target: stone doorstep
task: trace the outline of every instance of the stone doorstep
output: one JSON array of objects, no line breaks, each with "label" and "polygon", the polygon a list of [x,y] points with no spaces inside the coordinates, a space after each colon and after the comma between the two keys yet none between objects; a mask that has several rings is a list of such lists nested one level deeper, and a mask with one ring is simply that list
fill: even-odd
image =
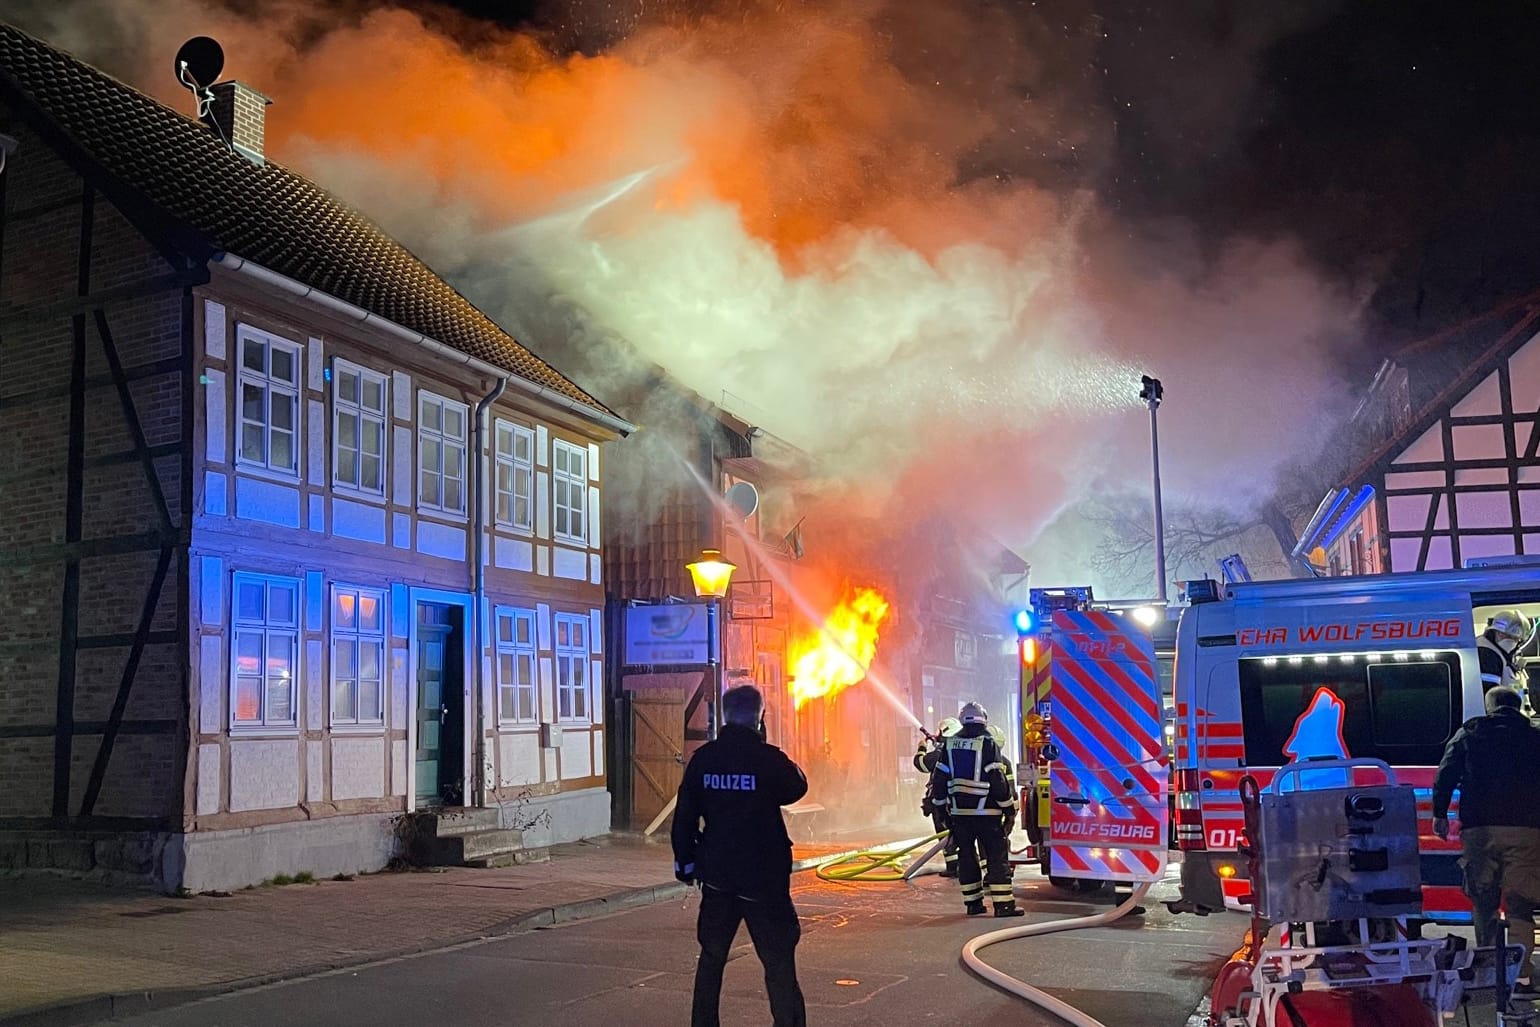
[{"label": "stone doorstep", "polygon": [[[365,954],[320,963],[307,968],[260,975],[199,988],[176,988],[108,994],[0,1017],[0,1027],[78,1027],[111,1018],[125,1018],[251,988],[379,963],[501,937],[524,930],[583,920],[685,896],[689,888],[676,880],[522,913],[473,934],[441,939],[399,950]],[[825,862],[867,850],[852,849],[794,861],[793,872],[801,872]],[[869,848],[889,849],[911,844],[912,840]]]},{"label": "stone doorstep", "polygon": [[410,814],[421,829],[424,837],[446,838],[500,828],[499,811],[496,807],[486,808],[462,808]]}]

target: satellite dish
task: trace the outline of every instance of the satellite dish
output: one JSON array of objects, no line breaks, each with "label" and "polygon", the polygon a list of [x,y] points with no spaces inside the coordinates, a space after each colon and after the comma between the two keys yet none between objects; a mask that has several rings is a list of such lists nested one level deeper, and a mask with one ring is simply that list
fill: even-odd
[{"label": "satellite dish", "polygon": [[759,502],[759,494],[755,486],[748,482],[739,482],[727,489],[725,498],[728,504],[741,518],[745,520],[756,512]]},{"label": "satellite dish", "polygon": [[225,57],[221,45],[211,37],[197,36],[186,41],[179,49],[174,60],[173,72],[180,84],[191,89],[206,89],[217,81],[224,67]]}]

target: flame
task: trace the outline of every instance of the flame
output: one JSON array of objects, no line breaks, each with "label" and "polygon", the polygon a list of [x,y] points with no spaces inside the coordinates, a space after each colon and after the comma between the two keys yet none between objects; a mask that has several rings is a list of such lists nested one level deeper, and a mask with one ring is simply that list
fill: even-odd
[{"label": "flame", "polygon": [[862,587],[850,590],[829,615],[821,628],[792,643],[791,650],[794,672],[790,685],[795,707],[799,709],[810,699],[834,696],[848,687],[865,679],[876,653],[879,627],[889,612],[889,602],[875,589]]}]

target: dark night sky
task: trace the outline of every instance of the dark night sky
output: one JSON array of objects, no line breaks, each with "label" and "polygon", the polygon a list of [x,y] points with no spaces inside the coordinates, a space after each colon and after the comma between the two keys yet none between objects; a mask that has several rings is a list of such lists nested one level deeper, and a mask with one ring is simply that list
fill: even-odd
[{"label": "dark night sky", "polygon": [[[1540,3],[1471,4],[1278,0],[1232,4],[1182,0],[1047,0],[1007,5],[1025,22],[1082,35],[1091,24],[1104,33],[1082,75],[1087,101],[1112,118],[1109,149],[1092,168],[1065,154],[980,153],[976,174],[1024,176],[1052,185],[1092,184],[1133,227],[1180,217],[1214,242],[1236,233],[1293,233],[1329,273],[1378,282],[1372,333],[1384,345],[1423,333],[1540,284],[1540,198],[1533,184],[1540,159],[1540,68]],[[643,16],[689,16],[694,0],[554,3],[460,0],[455,6],[474,17],[554,32],[561,47],[599,51]]]}]

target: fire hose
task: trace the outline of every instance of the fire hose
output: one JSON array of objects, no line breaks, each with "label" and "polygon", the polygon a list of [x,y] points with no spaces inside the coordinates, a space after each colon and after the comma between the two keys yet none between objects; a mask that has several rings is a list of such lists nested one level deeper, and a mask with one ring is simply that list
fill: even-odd
[{"label": "fire hose", "polygon": [[[1055,997],[989,965],[977,954],[983,949],[1005,941],[1108,925],[1126,915],[1144,899],[1152,884],[1139,884],[1128,899],[1113,909],[1103,913],[1002,929],[977,936],[964,946],[961,956],[964,965],[978,976],[1000,988],[1040,1007],[1074,1027],[1106,1027],[1100,1021]],[[893,883],[908,879],[934,855],[934,851],[947,836],[947,832],[941,832],[892,851],[868,850],[836,858],[818,866],[814,872],[820,880],[844,883]],[[933,847],[911,865],[905,867],[901,862],[908,854],[927,845]]]},{"label": "fire hose", "polygon": [[1002,929],[977,936],[964,946],[961,958],[967,968],[985,980],[1004,990],[1027,1000],[1075,1027],[1106,1027],[1102,1023],[1080,1010],[1047,993],[988,965],[978,954],[982,949],[1004,941],[1107,925],[1124,916],[1140,903],[1150,889],[1150,883],[1138,885],[1130,897],[1117,907],[1104,913]]},{"label": "fire hose", "polygon": [[935,853],[928,851],[912,866],[903,866],[899,862],[911,852],[926,846],[939,847],[939,843],[948,836],[946,831],[917,840],[903,848],[890,851],[871,849],[836,858],[819,865],[814,872],[823,881],[850,883],[892,883],[908,879]]}]

